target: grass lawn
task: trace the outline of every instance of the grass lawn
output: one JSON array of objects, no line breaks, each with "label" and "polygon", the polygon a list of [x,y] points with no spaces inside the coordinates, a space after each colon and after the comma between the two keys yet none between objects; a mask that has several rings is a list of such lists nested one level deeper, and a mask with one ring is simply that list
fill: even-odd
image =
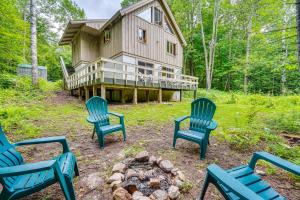
[{"label": "grass lawn", "polygon": [[[203,90],[198,91],[199,98],[205,96],[213,100],[217,105],[215,119],[219,125],[212,135],[212,139],[207,154],[207,160],[199,161],[199,146],[186,141],[178,140],[176,151],[171,148],[174,122],[175,118],[189,114],[190,110],[191,94],[186,93],[183,102],[158,104],[154,103],[133,105],[110,105],[109,110],[124,114],[128,137],[128,142],[121,142],[121,134],[117,134],[107,137],[104,150],[100,150],[96,139],[91,139],[92,128],[85,120],[87,113],[84,103],[60,90],[59,84],[42,82],[39,89],[33,88],[22,79],[14,88],[0,90],[0,121],[11,141],[15,142],[23,139],[47,136],[65,135],[70,143],[72,150],[78,159],[81,174],[80,178],[75,180],[75,188],[78,199],[112,199],[109,187],[105,183],[95,190],[90,191],[80,180],[91,173],[100,172],[104,182],[111,173],[111,166],[120,160],[133,155],[143,150],[147,150],[152,154],[173,161],[174,165],[184,172],[188,180],[184,189],[186,193],[182,194],[181,199],[195,199],[199,193],[207,165],[215,162],[225,168],[236,166],[248,162],[253,151],[260,150],[268,151],[300,165],[300,153],[299,140],[295,139],[300,135],[300,96],[273,97],[260,95],[245,95],[237,93],[228,93],[216,91],[207,92]],[[260,163],[258,168],[266,172],[265,179],[282,194],[289,199],[300,199],[300,180],[293,176],[278,170],[265,163]],[[40,145],[32,147],[28,147],[20,149],[24,154],[28,162],[47,159],[57,154],[60,149],[59,145]],[[61,199],[62,195],[58,185],[54,186],[26,198]],[[210,199],[221,199],[219,194],[212,186],[209,191]],[[282,137],[283,133],[293,137]],[[189,125],[187,120],[185,126]]]}]

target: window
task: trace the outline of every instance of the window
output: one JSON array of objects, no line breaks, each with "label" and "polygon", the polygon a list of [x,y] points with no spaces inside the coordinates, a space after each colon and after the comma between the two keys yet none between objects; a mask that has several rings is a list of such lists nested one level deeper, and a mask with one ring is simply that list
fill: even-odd
[{"label": "window", "polygon": [[162,15],[163,17],[162,11],[161,11],[157,8],[155,6],[154,11],[154,23],[158,25],[162,26]]},{"label": "window", "polygon": [[[175,77],[173,73],[174,73],[174,69],[169,67],[162,66],[161,68],[162,72],[161,75],[162,77],[173,78]],[[169,72],[171,73],[168,73]]]},{"label": "window", "polygon": [[[138,66],[142,66],[147,68],[151,68],[153,69],[154,65],[153,64],[141,61],[138,61]],[[151,75],[153,74],[153,70],[148,69],[144,69],[140,68],[138,70],[139,73],[147,75]]]},{"label": "window", "polygon": [[167,52],[173,55],[176,55],[176,44],[172,43],[168,41],[167,42]]},{"label": "window", "polygon": [[111,29],[108,29],[104,31],[104,44],[109,43],[111,40]]},{"label": "window", "polygon": [[145,20],[150,23],[152,22],[152,8],[153,7],[149,8],[143,11],[137,15],[139,17]]},{"label": "window", "polygon": [[146,43],[146,30],[139,28],[138,29],[138,39],[141,43],[142,42]]},{"label": "window", "polygon": [[169,22],[165,16],[164,21],[164,27],[166,31],[172,34],[174,34],[173,30],[170,25]]}]

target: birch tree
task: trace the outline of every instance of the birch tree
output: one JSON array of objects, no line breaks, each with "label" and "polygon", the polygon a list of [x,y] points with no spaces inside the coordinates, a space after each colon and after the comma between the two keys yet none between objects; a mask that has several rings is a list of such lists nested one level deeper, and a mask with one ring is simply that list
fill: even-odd
[{"label": "birch tree", "polygon": [[206,82],[206,89],[209,90],[211,89],[212,83],[214,65],[215,55],[215,51],[217,43],[218,21],[219,22],[220,2],[220,0],[215,0],[214,3],[214,12],[213,17],[212,34],[210,42],[209,40],[208,48],[206,44],[205,33],[203,24],[202,5],[201,1],[200,0],[199,7],[199,19],[201,28],[201,32],[202,42],[204,53],[205,62]]},{"label": "birch tree", "polygon": [[31,50],[32,68],[32,81],[33,85],[37,85],[38,83],[38,67],[37,48],[37,19],[36,4],[36,0],[30,0],[30,20],[31,38]]}]

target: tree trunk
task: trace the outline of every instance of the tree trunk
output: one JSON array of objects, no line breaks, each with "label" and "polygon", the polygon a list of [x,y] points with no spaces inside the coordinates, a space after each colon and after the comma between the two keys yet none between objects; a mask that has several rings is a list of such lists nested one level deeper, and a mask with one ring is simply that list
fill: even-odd
[{"label": "tree trunk", "polygon": [[215,52],[217,37],[217,32],[219,17],[220,4],[220,0],[215,0],[214,7],[214,12],[213,27],[212,38],[210,42],[209,43],[209,55],[208,53],[206,45],[204,29],[203,25],[202,8],[201,2],[200,0],[199,7],[200,7],[199,12],[199,17],[201,29],[202,43],[204,51],[205,62],[206,78],[206,90],[210,90],[211,89],[213,73],[214,63],[215,56]]},{"label": "tree trunk", "polygon": [[299,84],[300,82],[300,0],[296,0],[296,6],[297,18],[296,16],[297,24],[297,35],[298,35],[297,40],[298,46],[297,44],[298,48],[298,63],[299,79]]},{"label": "tree trunk", "polygon": [[36,0],[30,0],[30,22],[31,28],[31,48],[32,66],[32,81],[33,85],[37,85],[38,83],[38,70],[37,47],[37,19],[36,4]]},{"label": "tree trunk", "polygon": [[252,26],[252,20],[253,16],[252,18],[253,13],[251,13],[247,27],[247,37],[246,54],[246,61],[244,71],[244,93],[246,94],[248,91],[248,74],[250,58],[251,48],[251,42]]},{"label": "tree trunk", "polygon": [[286,31],[288,20],[288,13],[286,4],[286,0],[284,0],[283,4],[285,15],[284,13],[283,20],[282,38],[282,46],[284,53],[282,60],[282,70],[281,81],[281,92],[284,96],[286,93],[286,70],[285,66],[288,58],[288,49],[286,41]]}]

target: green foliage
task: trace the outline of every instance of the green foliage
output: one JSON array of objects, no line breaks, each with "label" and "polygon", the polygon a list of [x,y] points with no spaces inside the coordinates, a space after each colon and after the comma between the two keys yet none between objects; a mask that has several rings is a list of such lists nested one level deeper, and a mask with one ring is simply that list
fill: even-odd
[{"label": "green foliage", "polygon": [[[247,0],[231,1],[221,1],[220,19],[218,29],[218,37],[216,43],[213,80],[212,87],[217,90],[234,91],[242,91],[244,83],[244,75],[247,71],[249,81],[248,90],[252,93],[262,93],[275,95],[299,93],[299,74],[298,69],[296,36],[295,19],[296,19],[295,4],[289,4],[283,5],[285,1],[269,0]],[[211,39],[212,26],[214,7],[214,0],[167,0],[170,6],[187,42],[187,46],[184,51],[185,63],[184,65],[186,73],[199,77],[200,87],[205,88],[205,63],[202,36],[200,35],[199,4],[202,1],[203,23],[207,44]],[[248,64],[246,57],[247,35],[250,20],[252,23],[250,42],[250,55]],[[283,21],[286,16],[286,22]]]},{"label": "green foliage", "polygon": [[273,116],[268,119],[267,118],[267,123],[268,127],[277,132],[281,133],[285,132],[288,133],[299,134],[300,136],[300,112],[293,111],[286,113],[286,112]]},{"label": "green foliage", "polygon": [[129,6],[133,4],[138,2],[139,1],[141,0],[122,0],[121,3],[122,8],[128,7]]},{"label": "green foliage", "polygon": [[5,87],[0,88],[0,123],[4,129],[8,133],[14,133],[15,135],[19,135],[16,139],[31,138],[37,136],[40,132],[40,128],[34,124],[34,119],[41,117],[41,113],[44,109],[44,107],[40,102],[55,91],[60,90],[59,83],[51,83],[41,79],[38,87],[33,87],[31,83],[31,79],[27,77],[16,77],[9,75],[11,76],[6,76],[10,80],[9,85],[5,83]]}]

